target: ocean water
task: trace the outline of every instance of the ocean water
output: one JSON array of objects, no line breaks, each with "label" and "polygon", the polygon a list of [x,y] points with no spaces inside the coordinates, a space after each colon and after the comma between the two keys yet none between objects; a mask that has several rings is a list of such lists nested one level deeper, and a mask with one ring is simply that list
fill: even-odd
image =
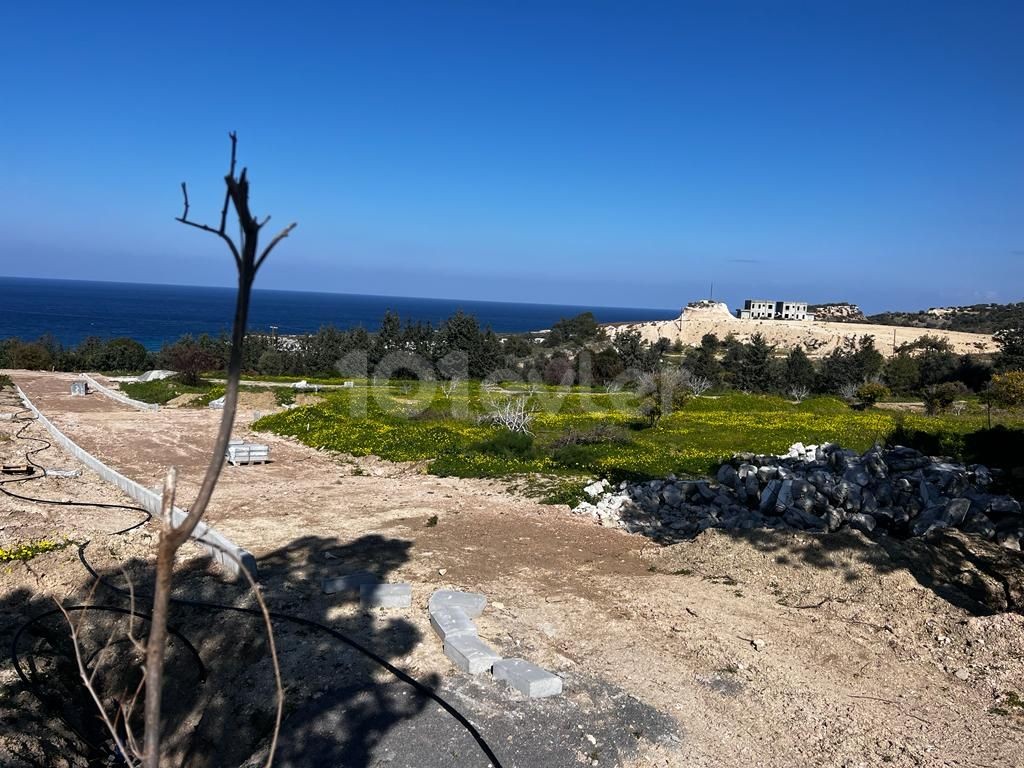
[{"label": "ocean water", "polygon": [[[87,336],[132,337],[152,350],[185,334],[217,334],[229,330],[234,308],[235,289],[221,288],[0,277],[0,338],[17,337],[28,340],[50,333],[65,345],[75,345]],[[361,326],[375,331],[386,310],[393,310],[405,320],[428,321],[436,325],[458,310],[475,315],[483,326],[490,326],[497,332],[524,332],[548,328],[559,319],[591,310],[600,322],[677,318],[680,310],[558,305],[303,292],[256,289],[253,294],[249,328],[262,331],[276,325],[279,334],[302,334],[329,324],[342,328]]]}]

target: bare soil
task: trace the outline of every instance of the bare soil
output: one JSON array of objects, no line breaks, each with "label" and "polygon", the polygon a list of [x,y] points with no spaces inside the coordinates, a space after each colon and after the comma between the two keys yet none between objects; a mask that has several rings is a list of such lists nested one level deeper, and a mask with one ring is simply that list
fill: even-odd
[{"label": "bare soil", "polygon": [[[237,435],[271,445],[270,465],[226,468],[207,517],[211,524],[257,555],[268,600],[276,610],[298,612],[355,635],[468,712],[507,766],[621,765],[636,768],[699,766],[1024,766],[1024,711],[1010,694],[1024,695],[1024,615],[988,611],[954,583],[930,581],[899,542],[879,543],[852,533],[823,537],[773,532],[707,533],[694,541],[663,548],[641,537],[603,528],[508,492],[502,483],[432,477],[420,467],[329,454],[247,428],[260,404],[250,403],[239,415]],[[286,765],[484,766],[477,750],[437,707],[417,704],[345,647],[283,624],[276,629],[289,691],[281,762]],[[156,486],[171,463],[182,473],[178,500],[185,506],[194,498],[220,414],[203,408],[138,412],[98,395],[71,397],[69,375],[15,372],[14,378],[41,409],[79,444],[138,481]],[[236,658],[231,669],[210,668],[236,687],[219,707],[208,692],[188,698],[194,684],[183,685],[174,704],[185,713],[174,743],[189,765],[236,765],[259,757],[268,711],[252,703],[272,691],[257,623],[218,615],[183,619],[204,658]],[[481,636],[506,655],[519,655],[566,677],[566,691],[558,700],[522,701],[488,679],[471,680],[449,665],[427,620],[426,600],[442,586],[483,591],[491,602],[478,621]],[[138,519],[125,511],[65,508],[58,512],[0,496],[0,546],[47,534],[94,540],[87,551],[100,571],[114,575],[125,560],[147,558],[154,528],[108,542],[100,535]],[[79,599],[88,582],[73,548],[6,567],[3,581],[4,643],[15,619],[53,599]],[[322,578],[368,567],[414,587],[412,610],[369,613],[319,590]],[[91,499],[114,499],[118,493],[87,473],[79,480],[38,480],[35,493]],[[187,594],[245,603],[244,594],[200,570],[198,560],[186,565],[181,587]],[[227,726],[246,747],[209,758]],[[380,683],[378,695],[345,687],[360,677]],[[16,457],[24,441],[0,439],[0,454]],[[13,713],[33,713],[31,698],[19,692]],[[53,448],[39,460],[67,466],[71,461]],[[10,662],[3,662],[1,684],[13,686]],[[0,434],[12,436],[19,426],[0,420]],[[20,731],[41,738],[37,720]]]}]

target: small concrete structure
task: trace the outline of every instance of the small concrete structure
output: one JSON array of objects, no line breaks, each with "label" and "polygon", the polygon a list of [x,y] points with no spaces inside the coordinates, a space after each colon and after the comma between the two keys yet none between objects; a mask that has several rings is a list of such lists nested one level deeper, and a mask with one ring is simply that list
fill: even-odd
[{"label": "small concrete structure", "polygon": [[327,594],[345,594],[354,595],[358,594],[363,586],[376,584],[380,581],[374,574],[364,571],[326,579],[322,583],[322,591]]},{"label": "small concrete structure", "polygon": [[88,394],[88,388],[87,383],[83,380],[76,380],[71,383],[71,396],[84,396]]},{"label": "small concrete structure", "polygon": [[232,441],[229,445],[226,451],[225,457],[229,464],[233,466],[238,466],[242,464],[248,464],[267,463],[270,459],[270,450],[269,446],[260,444],[254,444]]},{"label": "small concrete structure", "polygon": [[506,682],[510,686],[529,698],[539,698],[557,695],[562,692],[562,679],[523,659],[513,658],[499,660],[493,664],[492,672],[495,679]]},{"label": "small concrete structure", "polygon": [[209,408],[214,409],[223,409],[225,404],[225,396],[221,396],[221,397],[211,401],[208,405]]},{"label": "small concrete structure", "polygon": [[464,672],[475,675],[490,671],[494,663],[501,660],[501,656],[475,635],[460,634],[450,637],[444,644],[444,653],[452,662]]},{"label": "small concrete structure", "polygon": [[410,584],[373,584],[363,584],[360,588],[361,603],[365,607],[396,608],[406,608],[411,607],[412,589]]}]

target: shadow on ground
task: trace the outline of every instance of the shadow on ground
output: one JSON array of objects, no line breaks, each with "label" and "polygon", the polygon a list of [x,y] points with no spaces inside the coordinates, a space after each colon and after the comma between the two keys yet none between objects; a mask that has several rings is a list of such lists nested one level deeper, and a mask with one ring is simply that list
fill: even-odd
[{"label": "shadow on ground", "polygon": [[[173,605],[171,621],[177,634],[169,644],[164,702],[164,744],[167,763],[205,768],[242,765],[266,753],[276,714],[273,675],[261,619],[234,611],[211,608],[199,602],[250,608],[256,604],[244,586],[226,583],[203,568],[193,566],[177,573],[174,598],[192,603]],[[281,617],[273,621],[286,697],[285,718],[274,764],[366,767],[374,764],[374,748],[394,725],[425,710],[430,700],[421,695],[391,696],[378,685],[381,667],[323,630]],[[5,748],[25,765],[59,765],[77,755],[83,760],[64,764],[96,765],[108,755],[112,741],[77,677],[77,667],[65,617],[56,612],[33,624],[19,638],[16,649],[19,665],[31,684],[12,684],[0,711],[5,723],[27,736],[22,744],[5,743]],[[268,603],[274,611],[326,624],[392,662],[407,654],[420,642],[421,632],[401,616],[376,617],[320,594],[320,580],[326,573],[324,554],[331,553],[331,571],[372,570],[383,580],[409,557],[409,542],[368,535],[350,543],[315,537],[302,538],[261,558],[260,571]],[[126,738],[126,726],[118,711],[140,689],[140,656],[128,635],[145,640],[147,622],[97,608],[84,613],[80,635],[81,655],[122,738]],[[20,623],[53,610],[53,602],[23,588],[5,595],[0,603],[5,644],[9,647]],[[138,595],[150,589],[151,574],[146,563],[133,559],[121,567],[96,567],[106,585],[125,587],[130,580]],[[125,609],[131,602],[109,586],[94,588],[84,571],[81,586],[70,591],[64,605],[87,604]],[[86,558],[102,558],[102,543],[84,549]],[[129,719],[131,731],[141,733],[139,717]],[[440,681],[430,677],[422,682],[433,689]],[[139,596],[136,605],[144,611],[145,599]],[[82,620],[83,612],[72,612],[72,619]]]},{"label": "shadow on ground", "polygon": [[[336,768],[483,768],[492,764],[467,729],[432,700],[324,630],[285,619],[283,613],[328,625],[402,669],[403,659],[422,641],[433,643],[399,612],[367,612],[339,595],[322,595],[321,580],[326,576],[368,569],[384,581],[410,557],[410,542],[370,534],[349,543],[310,535],[261,557],[258,568],[268,604],[275,613],[275,637],[285,688],[285,713],[273,765],[285,768],[320,766]],[[179,603],[173,607],[172,624],[179,635],[170,641],[164,707],[165,764],[205,768],[265,765],[274,719],[274,682],[261,620],[232,611]],[[599,678],[572,667],[565,675],[565,695],[545,700],[526,700],[485,675],[475,678],[454,671],[443,680],[431,675],[419,681],[452,704],[473,723],[497,755],[503,768],[525,768],[620,763],[646,742],[679,742],[677,722]],[[0,713],[9,737],[0,738],[4,766],[109,765],[112,741],[79,679],[66,621],[59,613],[31,625],[17,642],[18,660],[32,686],[9,679],[0,689]],[[129,617],[92,609],[82,624],[81,645],[86,664],[122,739],[126,730],[116,711],[140,686],[140,656],[128,640]],[[202,567],[182,568],[175,580],[175,595],[178,600],[253,607],[251,595],[240,585],[227,583]],[[110,543],[97,541],[84,551],[108,585],[121,587],[130,581],[141,594],[152,579],[147,564],[136,559],[120,567]],[[7,592],[0,601],[0,641],[8,648],[19,625],[54,608],[49,599],[24,589]],[[87,603],[124,608],[130,604],[121,593],[103,585],[94,590],[85,570],[64,604]],[[146,622],[136,621],[132,634],[144,640]],[[133,732],[142,732],[137,716],[130,721]],[[517,655],[510,642],[505,655]]]}]

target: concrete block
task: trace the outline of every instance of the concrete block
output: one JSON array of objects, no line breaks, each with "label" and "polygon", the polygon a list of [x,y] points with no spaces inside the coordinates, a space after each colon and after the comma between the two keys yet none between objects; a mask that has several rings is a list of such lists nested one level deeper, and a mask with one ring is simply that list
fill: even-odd
[{"label": "concrete block", "polygon": [[493,664],[492,673],[496,680],[505,681],[510,686],[529,698],[539,698],[557,695],[562,692],[562,679],[531,663],[522,659],[513,658],[499,660]]},{"label": "concrete block", "polygon": [[480,674],[491,670],[494,663],[501,660],[501,656],[475,635],[460,634],[449,638],[444,644],[444,654],[461,670],[470,674]]},{"label": "concrete block", "polygon": [[373,573],[362,571],[341,576],[324,579],[322,585],[323,592],[327,594],[342,593],[353,595],[358,594],[363,586],[377,584],[379,580]]},{"label": "concrete block", "polygon": [[411,606],[412,589],[410,584],[365,584],[360,587],[361,604],[365,607],[396,608],[407,608]]},{"label": "concrete block", "polygon": [[78,478],[81,474],[81,470],[75,469],[46,469],[44,474],[48,477],[67,478]]},{"label": "concrete block", "polygon": [[429,616],[431,625],[435,632],[444,643],[448,638],[460,635],[476,635],[477,631],[475,626],[471,619],[460,608],[441,606],[431,611]]},{"label": "concrete block", "polygon": [[480,616],[486,605],[486,596],[480,593],[468,592],[453,590],[436,590],[429,600],[428,607],[431,612],[442,607],[455,607],[460,609],[471,619]]}]

